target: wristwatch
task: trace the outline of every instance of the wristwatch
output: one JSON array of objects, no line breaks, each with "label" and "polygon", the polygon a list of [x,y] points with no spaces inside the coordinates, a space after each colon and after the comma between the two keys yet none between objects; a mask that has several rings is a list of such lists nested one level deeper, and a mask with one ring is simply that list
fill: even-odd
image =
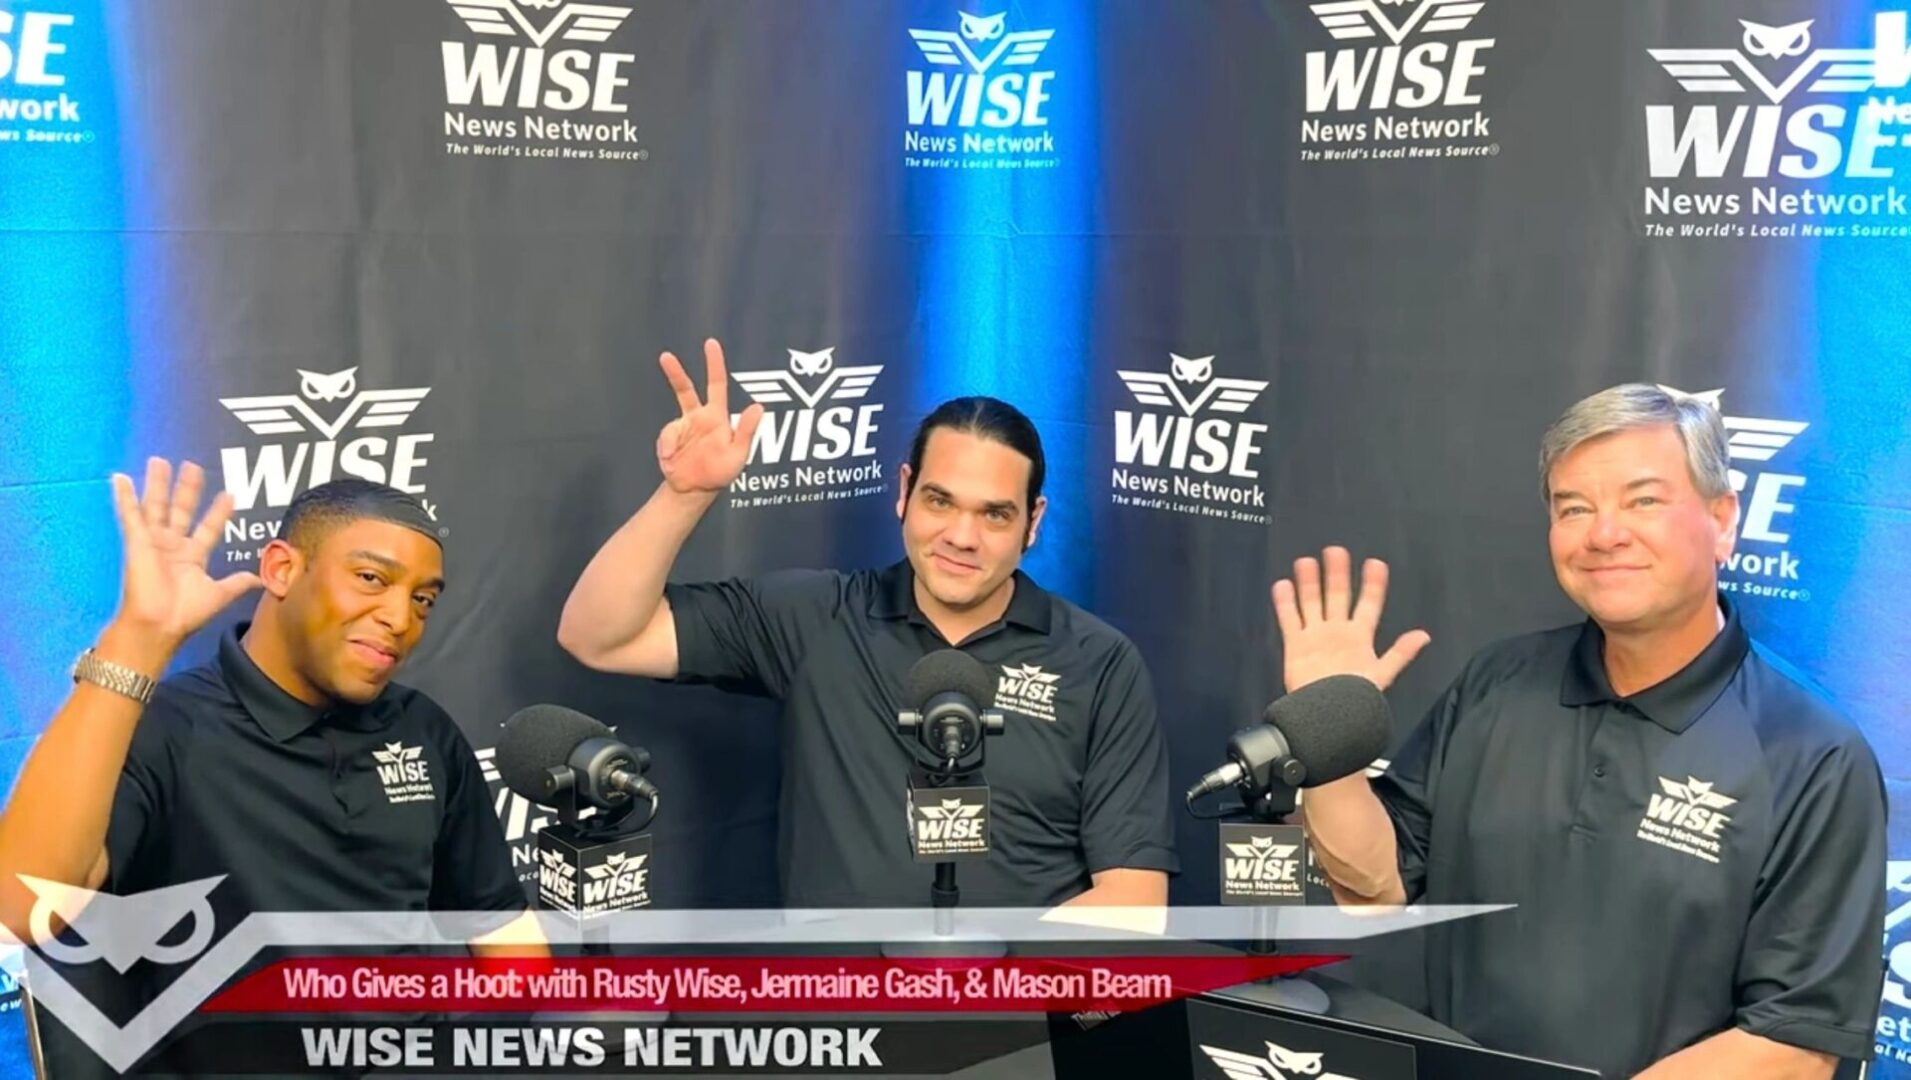
[{"label": "wristwatch", "polygon": [[149,703],[157,686],[156,680],[127,666],[98,656],[90,647],[81,654],[72,671],[73,681],[89,683],[133,699],[144,705]]}]

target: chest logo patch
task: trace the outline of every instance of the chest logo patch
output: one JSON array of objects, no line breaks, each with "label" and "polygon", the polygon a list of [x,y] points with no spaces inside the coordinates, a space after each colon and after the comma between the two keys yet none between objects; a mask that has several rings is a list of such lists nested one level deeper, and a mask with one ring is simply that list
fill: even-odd
[{"label": "chest logo patch", "polygon": [[1002,665],[994,705],[997,710],[1011,710],[1050,722],[1056,720],[1055,699],[1060,687],[1060,675],[1046,672],[1038,665]]},{"label": "chest logo patch", "polygon": [[1637,838],[1716,864],[1720,862],[1723,832],[1733,819],[1721,811],[1737,803],[1737,799],[1715,791],[1712,783],[1689,776],[1682,782],[1658,777],[1662,792],[1652,794],[1636,834]]},{"label": "chest logo patch", "polygon": [[405,746],[400,742],[391,742],[372,752],[378,774],[389,803],[396,804],[433,800],[435,794],[422,746]]}]

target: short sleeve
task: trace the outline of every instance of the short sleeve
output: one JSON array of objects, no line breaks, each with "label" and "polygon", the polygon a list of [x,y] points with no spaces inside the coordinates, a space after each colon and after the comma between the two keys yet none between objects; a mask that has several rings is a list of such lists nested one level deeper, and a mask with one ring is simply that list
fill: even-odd
[{"label": "short sleeve", "polygon": [[1885,930],[1886,798],[1881,774],[1871,750],[1855,732],[1816,767],[1781,824],[1761,871],[1736,975],[1737,1026],[1751,1034],[1845,1058],[1870,1058],[1884,975],[1880,941]]},{"label": "short sleeve", "polygon": [[1129,645],[1113,661],[1095,702],[1083,786],[1082,844],[1090,872],[1121,868],[1145,869],[1177,874],[1181,868],[1174,850],[1168,788],[1168,762],[1151,681],[1139,654]]},{"label": "short sleeve", "polygon": [[787,692],[809,636],[828,625],[840,608],[842,575],[831,571],[786,570],[755,577],[691,584],[670,584],[664,589],[676,628],[679,682],[710,683],[724,689],[781,699]]},{"label": "short sleeve", "polygon": [[1426,713],[1391,756],[1385,773],[1373,782],[1373,789],[1393,822],[1401,877],[1408,902],[1418,901],[1424,893],[1433,832],[1432,808],[1462,697],[1462,681],[1456,680]]},{"label": "short sleeve", "polygon": [[449,779],[443,813],[434,847],[429,906],[432,911],[478,911],[521,912],[530,906],[512,866],[510,850],[475,752],[447,714],[443,716],[444,731],[436,742],[442,747]]},{"label": "short sleeve", "polygon": [[177,883],[152,879],[149,855],[169,815],[180,770],[178,759],[188,720],[170,690],[162,684],[138,721],[116,787],[104,843],[109,865],[104,890],[119,895]]}]

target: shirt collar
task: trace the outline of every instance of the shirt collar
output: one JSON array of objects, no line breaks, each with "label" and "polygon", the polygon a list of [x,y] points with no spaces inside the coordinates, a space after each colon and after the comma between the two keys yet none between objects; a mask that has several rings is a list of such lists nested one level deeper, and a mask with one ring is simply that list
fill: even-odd
[{"label": "shirt collar", "polygon": [[1726,618],[1724,627],[1698,656],[1671,677],[1623,699],[1612,690],[1603,662],[1603,633],[1592,619],[1586,621],[1570,655],[1561,689],[1560,704],[1570,707],[1622,701],[1674,735],[1683,733],[1716,699],[1738,669],[1749,649],[1749,639],[1734,605],[1721,593],[1717,601]]},{"label": "shirt collar", "polygon": [[[915,601],[913,568],[906,558],[880,572],[868,605],[869,616],[880,619],[904,619],[920,625],[928,625]],[[1013,574],[1014,590],[1002,621],[1045,635],[1051,631],[1052,597],[1019,568]]]},{"label": "shirt collar", "polygon": [[275,742],[284,743],[323,721],[357,729],[377,725],[378,715],[385,710],[347,705],[327,706],[309,705],[290,694],[267,675],[245,650],[241,640],[251,623],[239,623],[221,636],[218,651],[218,664],[225,680],[243,709]]}]

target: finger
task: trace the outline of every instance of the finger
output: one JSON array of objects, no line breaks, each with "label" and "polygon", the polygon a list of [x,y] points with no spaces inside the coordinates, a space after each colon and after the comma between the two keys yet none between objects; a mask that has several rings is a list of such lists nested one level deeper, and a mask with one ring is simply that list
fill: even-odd
[{"label": "finger", "polygon": [[706,395],[707,402],[727,418],[729,414],[727,403],[727,372],[721,345],[713,338],[706,340],[704,349],[706,361],[708,385]]},{"label": "finger", "polygon": [[128,475],[121,473],[112,473],[110,480],[111,495],[115,513],[123,535],[128,538],[143,533],[144,525],[133,480]]},{"label": "finger", "polygon": [[232,513],[234,501],[230,493],[222,490],[214,498],[205,515],[191,533],[189,540],[193,558],[200,561],[207,557],[218,542]]},{"label": "finger", "polygon": [[1379,659],[1379,667],[1383,680],[1381,685],[1383,689],[1394,681],[1398,676],[1430,642],[1430,635],[1425,631],[1416,629],[1403,634]]},{"label": "finger", "polygon": [[172,531],[183,534],[192,528],[194,515],[203,492],[205,476],[203,469],[194,462],[188,461],[182,464],[171,496],[168,526]]},{"label": "finger", "polygon": [[1369,558],[1363,562],[1358,602],[1353,613],[1353,621],[1376,627],[1383,611],[1390,572],[1387,564],[1383,560]]},{"label": "finger", "polygon": [[1348,619],[1352,608],[1351,558],[1347,548],[1339,546],[1329,546],[1322,551],[1325,574],[1324,618],[1331,621],[1344,621]]},{"label": "finger", "polygon": [[1304,628],[1296,602],[1295,587],[1289,579],[1282,579],[1274,583],[1272,590],[1272,602],[1277,623],[1284,639],[1290,639]]},{"label": "finger", "polygon": [[147,528],[156,531],[163,529],[167,521],[172,469],[170,462],[160,457],[150,457],[147,463],[145,475],[145,484],[141,500],[142,517]]},{"label": "finger", "polygon": [[744,411],[737,423],[733,445],[737,447],[746,461],[758,427],[765,413],[764,407],[760,404],[753,404]]},{"label": "finger", "polygon": [[1303,625],[1309,625],[1323,620],[1319,561],[1311,557],[1303,557],[1296,560],[1294,567],[1300,613]]},{"label": "finger", "polygon": [[218,580],[215,584],[222,608],[242,597],[251,591],[262,586],[262,580],[258,574],[251,572],[238,572]]},{"label": "finger", "polygon": [[660,358],[660,365],[673,391],[682,414],[686,417],[700,407],[701,403],[698,399],[694,387],[681,362],[671,352],[664,352]]}]

